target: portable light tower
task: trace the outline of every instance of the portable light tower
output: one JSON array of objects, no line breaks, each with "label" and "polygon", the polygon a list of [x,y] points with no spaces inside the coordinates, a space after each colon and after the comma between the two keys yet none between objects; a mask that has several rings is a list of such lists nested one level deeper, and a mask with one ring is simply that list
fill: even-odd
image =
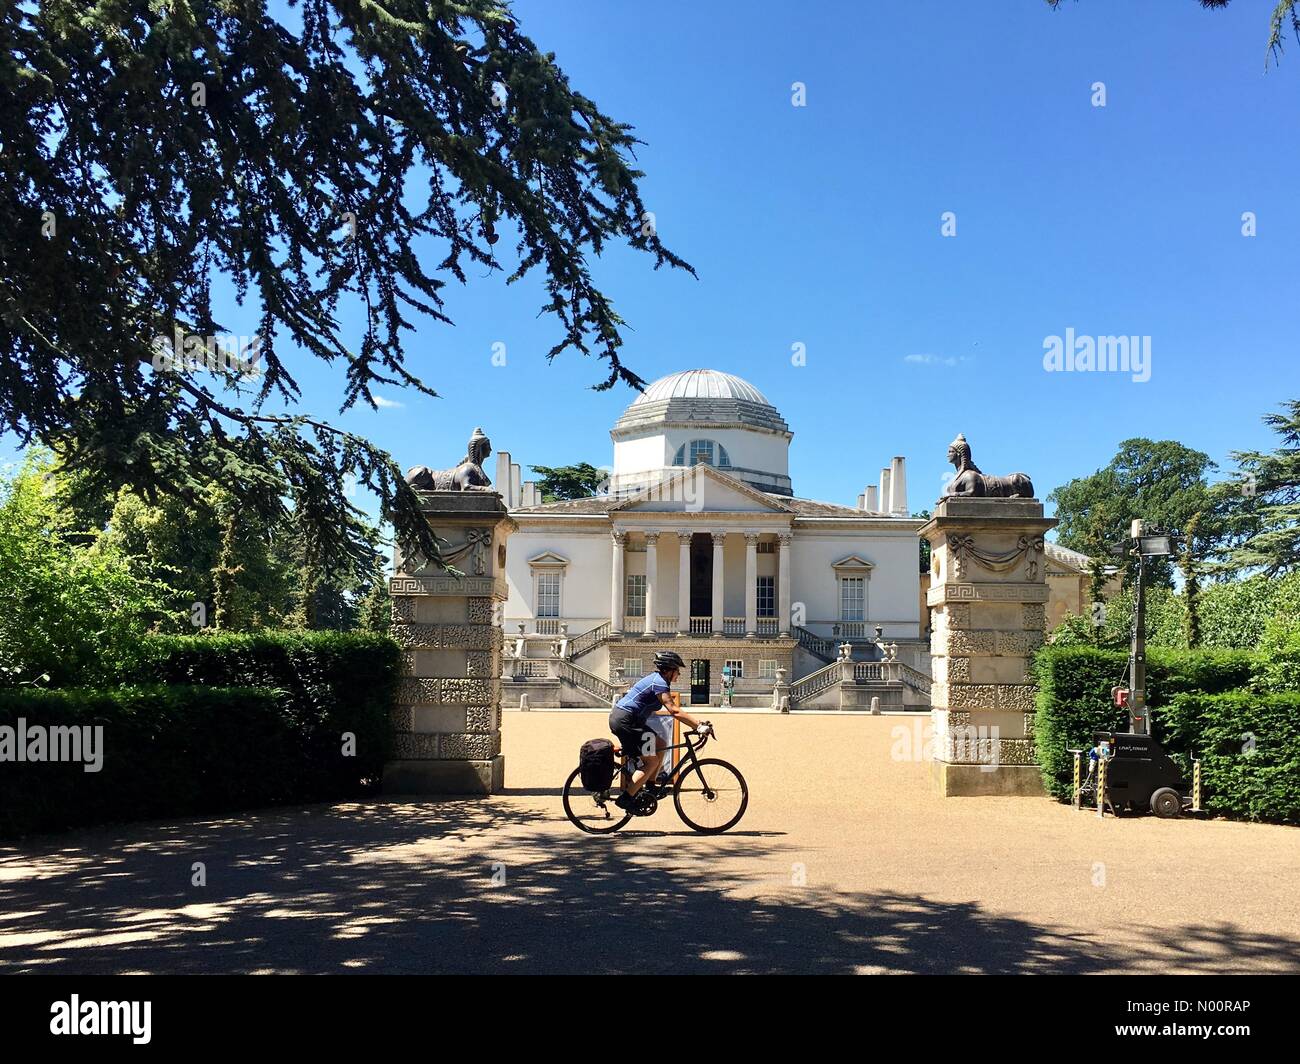
[{"label": "portable light tower", "polygon": [[1145,630],[1144,563],[1146,558],[1168,556],[1173,553],[1173,536],[1165,531],[1145,530],[1142,519],[1132,521],[1130,537],[1132,544],[1131,554],[1137,556],[1137,575],[1134,616],[1131,637],[1128,691],[1116,691],[1116,704],[1128,707],[1131,734],[1150,735],[1146,706],[1145,681]]}]

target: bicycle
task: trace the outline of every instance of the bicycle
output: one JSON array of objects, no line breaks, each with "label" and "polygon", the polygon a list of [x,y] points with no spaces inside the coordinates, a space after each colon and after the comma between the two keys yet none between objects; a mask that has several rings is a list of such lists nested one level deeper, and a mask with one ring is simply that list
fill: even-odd
[{"label": "bicycle", "polygon": [[627,757],[621,757],[608,788],[597,792],[589,791],[582,786],[579,769],[575,769],[566,780],[563,791],[563,804],[566,816],[578,828],[589,833],[606,834],[619,830],[635,816],[648,817],[657,810],[659,802],[671,793],[679,817],[692,830],[705,834],[718,834],[734,827],[745,813],[748,802],[747,784],[738,769],[727,762],[716,758],[701,759],[697,754],[708,742],[711,735],[689,732],[682,743],[667,747],[669,751],[684,750],[681,759],[666,776],[661,772],[659,780],[646,782],[636,796],[634,809],[624,810],[614,803],[630,783],[631,771]]}]

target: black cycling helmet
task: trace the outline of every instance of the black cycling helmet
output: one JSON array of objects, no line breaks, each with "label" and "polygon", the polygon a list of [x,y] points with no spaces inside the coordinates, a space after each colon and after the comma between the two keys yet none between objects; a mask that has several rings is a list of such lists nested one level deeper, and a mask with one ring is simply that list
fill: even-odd
[{"label": "black cycling helmet", "polygon": [[657,652],[654,659],[654,664],[657,671],[661,671],[669,668],[679,670],[683,670],[685,666],[683,659],[674,651],[666,650]]}]

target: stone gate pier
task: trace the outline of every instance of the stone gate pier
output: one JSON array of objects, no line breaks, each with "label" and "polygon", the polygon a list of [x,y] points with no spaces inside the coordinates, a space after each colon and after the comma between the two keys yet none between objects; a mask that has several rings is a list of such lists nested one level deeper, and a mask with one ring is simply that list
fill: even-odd
[{"label": "stone gate pier", "polygon": [[403,675],[393,712],[395,739],[393,759],[384,766],[383,788],[387,793],[490,794],[504,787],[504,760],[501,750],[501,659],[503,640],[498,604],[506,600],[505,541],[514,527],[500,495],[487,489],[421,490],[422,511],[439,540],[444,560],[465,574],[455,577],[442,568],[408,562],[395,550],[395,573],[390,582],[393,617],[392,636],[403,647]]},{"label": "stone gate pier", "polygon": [[1046,586],[1042,535],[1057,522],[1044,516],[1041,502],[1031,497],[966,497],[951,494],[938,502],[932,519],[917,532],[931,544],[931,583],[926,600],[932,609],[932,719],[934,734],[932,772],[937,788],[944,795],[1027,795],[1044,793],[1033,744],[1035,689],[1029,670],[1033,654],[1044,642]]}]

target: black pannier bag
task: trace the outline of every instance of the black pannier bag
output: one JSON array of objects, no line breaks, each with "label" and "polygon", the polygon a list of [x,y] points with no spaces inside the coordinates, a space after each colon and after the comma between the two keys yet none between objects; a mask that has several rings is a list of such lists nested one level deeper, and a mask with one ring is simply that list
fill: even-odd
[{"label": "black pannier bag", "polygon": [[598,792],[608,789],[612,781],[615,770],[614,744],[609,740],[601,738],[585,741],[580,748],[579,761],[580,778],[583,786],[587,791]]}]

